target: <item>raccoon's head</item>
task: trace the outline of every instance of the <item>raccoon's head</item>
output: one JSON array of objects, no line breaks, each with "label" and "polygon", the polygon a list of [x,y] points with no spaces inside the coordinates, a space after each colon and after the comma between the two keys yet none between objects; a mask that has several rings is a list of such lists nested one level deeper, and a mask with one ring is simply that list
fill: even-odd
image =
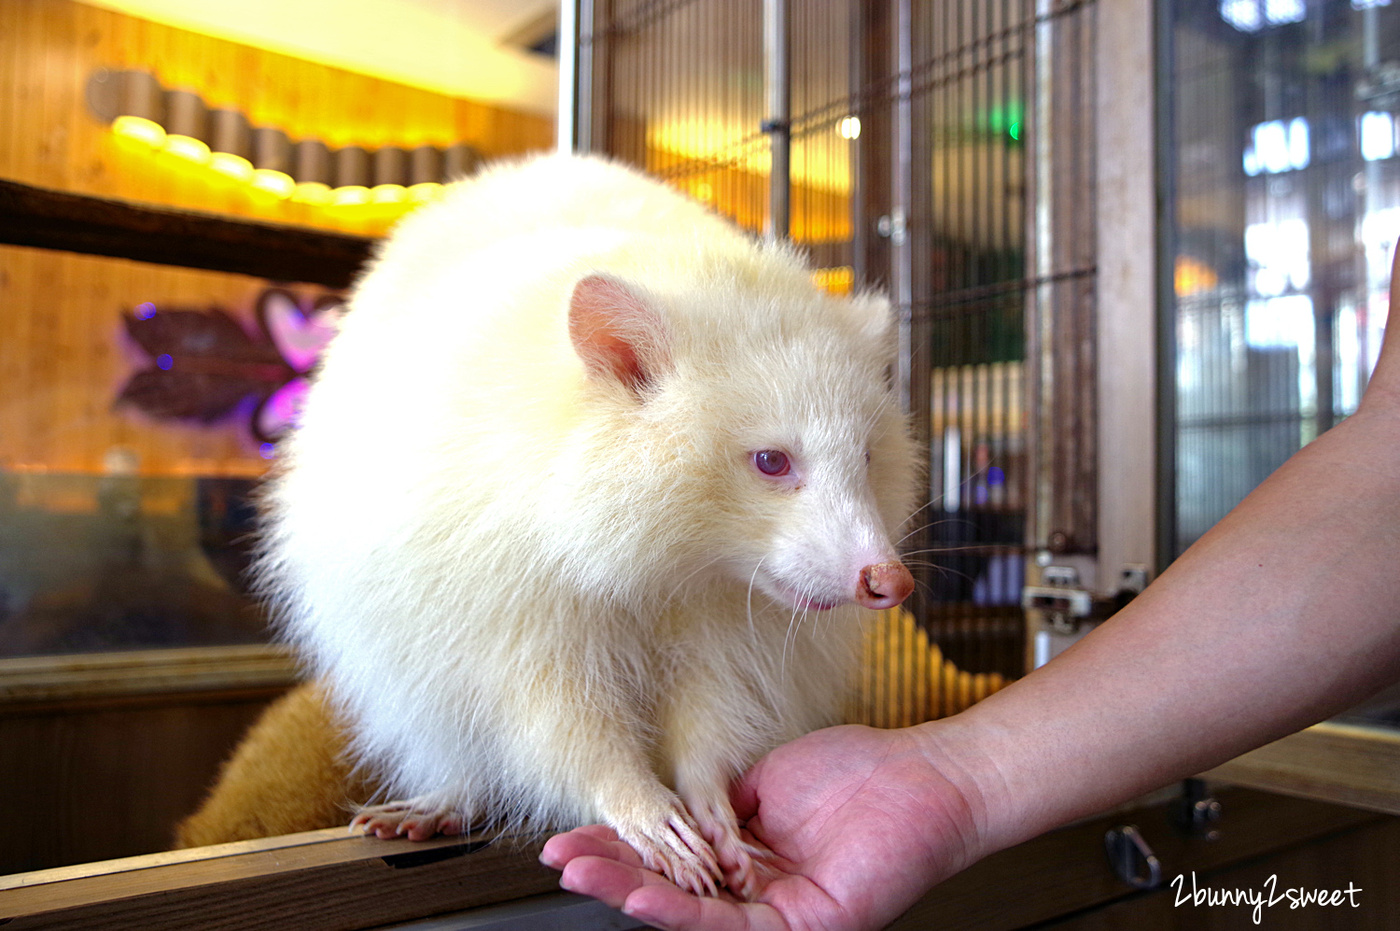
[{"label": "raccoon's head", "polygon": [[658,469],[661,489],[647,504],[664,517],[664,526],[643,519],[662,545],[683,551],[698,575],[715,570],[770,597],[777,605],[800,610],[822,610],[853,602],[874,609],[898,606],[915,584],[897,554],[893,535],[909,514],[916,453],[889,383],[892,343],[888,302],[874,297],[835,298],[806,287],[721,282],[698,293],[661,294],[605,275],[581,279],[574,289],[569,318],[570,337],[592,380],[604,384],[617,405],[634,409],[639,450]]}]

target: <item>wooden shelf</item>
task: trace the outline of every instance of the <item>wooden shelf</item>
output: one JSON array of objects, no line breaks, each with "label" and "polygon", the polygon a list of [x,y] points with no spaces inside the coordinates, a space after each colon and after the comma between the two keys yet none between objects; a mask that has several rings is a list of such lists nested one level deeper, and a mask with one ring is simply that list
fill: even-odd
[{"label": "wooden shelf", "polygon": [[0,179],[0,244],[36,247],[135,260],[157,264],[236,273],[277,281],[315,283],[339,289],[348,287],[372,253],[375,240],[366,237],[265,222],[247,220],[56,191]]},{"label": "wooden shelf", "polygon": [[537,863],[540,843],[492,842],[488,837],[440,838],[419,843],[348,835],[344,827],[321,831],[0,877],[0,923],[17,929],[44,928],[147,931],[190,927],[193,914],[204,929],[298,928],[302,931],[345,931],[375,927],[453,910],[486,906],[558,890],[558,874]]},{"label": "wooden shelf", "polygon": [[[342,827],[321,831],[0,877],[0,923],[9,929],[86,929],[146,931],[190,927],[190,915],[198,915],[200,928],[245,931],[294,927],[304,931],[358,931],[438,916],[433,928],[481,927],[476,910],[524,900],[554,913],[487,927],[557,927],[618,928],[617,915],[597,907],[587,921],[561,917],[562,910],[578,907],[575,899],[536,899],[558,891],[558,874],[536,862],[540,842],[494,841],[490,833],[418,843],[349,836]],[[1020,928],[1155,896],[1170,910],[1172,877],[1199,870],[1204,883],[1284,850],[1390,824],[1390,819],[1352,809],[1230,788],[1218,795],[1224,812],[1218,837],[1183,833],[1171,825],[1164,803],[1092,819],[1047,834],[990,857],[932,890],[891,928],[970,927],[994,930]],[[1102,851],[1105,830],[1129,822],[1138,825],[1162,862],[1162,884],[1152,893],[1142,893],[1117,879]],[[1369,872],[1349,876],[1368,890],[1367,915],[1383,914],[1391,906]],[[1285,882],[1303,882],[1308,877],[1294,869]]]},{"label": "wooden shelf", "polygon": [[117,652],[70,655],[51,655],[0,659],[0,716],[9,713],[32,714],[37,706],[64,706],[76,703],[109,702],[172,694],[219,693],[257,693],[276,694],[296,680],[296,662],[286,649],[273,644],[214,647],[162,648]]},{"label": "wooden shelf", "polygon": [[1322,722],[1231,760],[1206,774],[1210,778],[1258,789],[1400,815],[1400,734],[1391,728],[1330,722]]}]

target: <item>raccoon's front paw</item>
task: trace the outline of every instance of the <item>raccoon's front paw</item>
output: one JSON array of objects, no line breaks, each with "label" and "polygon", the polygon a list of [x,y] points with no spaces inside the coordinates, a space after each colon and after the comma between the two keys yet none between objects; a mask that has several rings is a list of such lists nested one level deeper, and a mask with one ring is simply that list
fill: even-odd
[{"label": "raccoon's front paw", "polygon": [[710,804],[692,799],[687,803],[700,831],[715,851],[725,885],[732,894],[746,901],[752,901],[775,874],[768,862],[775,856],[767,848],[745,840],[732,810],[727,801],[720,800]]},{"label": "raccoon's front paw", "polygon": [[382,839],[405,837],[414,841],[426,840],[438,834],[463,833],[465,821],[457,810],[427,795],[411,799],[364,807],[356,815],[349,826],[351,830],[374,835]]},{"label": "raccoon's front paw", "polygon": [[618,835],[638,853],[647,868],[664,874],[682,889],[697,895],[717,895],[717,884],[723,876],[713,850],[700,833],[695,824],[680,806],[676,805],[666,818],[659,823],[643,827],[620,823],[612,824]]}]

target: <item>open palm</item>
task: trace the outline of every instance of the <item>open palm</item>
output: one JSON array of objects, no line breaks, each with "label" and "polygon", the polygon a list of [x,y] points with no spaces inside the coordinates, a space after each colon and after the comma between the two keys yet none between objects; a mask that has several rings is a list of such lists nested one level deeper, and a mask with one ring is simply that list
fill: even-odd
[{"label": "open palm", "polygon": [[759,762],[733,790],[736,814],[747,822],[746,835],[775,854],[764,865],[754,902],[739,902],[730,897],[698,898],[681,891],[661,876],[643,868],[637,855],[604,826],[588,826],[552,838],[544,848],[543,862],[563,871],[563,887],[598,898],[658,927],[678,929],[851,929],[880,927],[897,917],[932,883],[956,872],[974,860],[975,814],[972,806],[929,756],[930,741],[913,739],[909,733],[848,726],[815,732],[779,748]]}]

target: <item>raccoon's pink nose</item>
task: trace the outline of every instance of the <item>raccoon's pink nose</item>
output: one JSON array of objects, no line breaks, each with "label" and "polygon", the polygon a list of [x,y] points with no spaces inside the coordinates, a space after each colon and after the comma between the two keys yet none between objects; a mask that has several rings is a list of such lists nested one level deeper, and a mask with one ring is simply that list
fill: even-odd
[{"label": "raccoon's pink nose", "polygon": [[864,567],[860,572],[856,601],[863,606],[872,609],[892,608],[902,603],[914,589],[914,580],[907,568],[898,560]]}]

